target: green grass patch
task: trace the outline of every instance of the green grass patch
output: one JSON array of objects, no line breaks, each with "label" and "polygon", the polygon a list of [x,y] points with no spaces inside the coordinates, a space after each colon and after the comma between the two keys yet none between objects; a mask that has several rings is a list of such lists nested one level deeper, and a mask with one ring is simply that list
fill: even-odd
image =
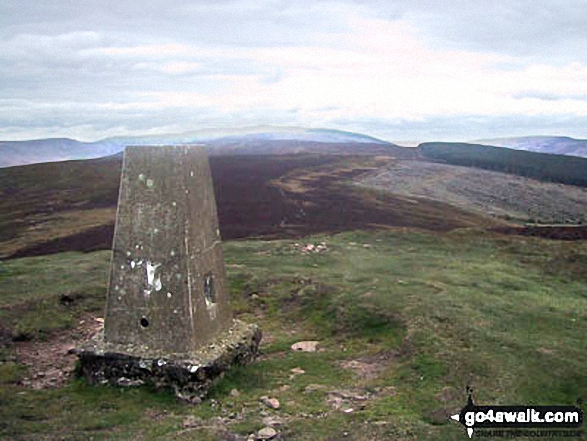
[{"label": "green grass patch", "polygon": [[[573,404],[578,398],[587,396],[587,296],[586,243],[497,236],[476,231],[437,234],[409,230],[361,232],[306,238],[303,242],[327,242],[328,251],[320,254],[302,254],[292,241],[238,241],[224,244],[232,305],[238,318],[259,323],[265,335],[261,358],[254,364],[233,369],[212,388],[209,400],[196,407],[177,405],[170,394],[159,394],[147,389],[132,390],[92,387],[78,380],[61,389],[36,391],[13,386],[23,371],[16,363],[0,365],[0,435],[14,439],[33,433],[43,437],[73,436],[112,439],[140,436],[148,439],[176,434],[179,439],[214,439],[220,436],[212,423],[223,417],[226,431],[245,435],[261,427],[263,415],[280,414],[286,423],[279,429],[285,439],[463,439],[462,427],[438,417],[444,411],[458,411],[466,401],[465,387],[472,386],[478,404]],[[2,290],[0,314],[15,321],[14,325],[50,336],[51,329],[65,329],[77,314],[100,310],[103,301],[109,253],[71,254],[3,262],[1,267]],[[356,390],[372,395],[366,403],[352,403],[355,411],[348,415],[333,409],[327,402],[329,391]],[[351,362],[382,364],[376,376],[364,378],[342,365]],[[321,351],[314,353],[291,352],[290,345],[299,340],[319,340]],[[276,412],[258,402],[263,394],[277,398],[283,406]],[[189,415],[203,419],[205,427],[184,430],[182,420]],[[58,302],[63,293],[74,299],[69,307]],[[304,369],[305,373],[293,375],[292,368]],[[307,386],[316,384],[322,387],[306,391]],[[157,423],[151,422],[150,414],[158,415]]]},{"label": "green grass patch", "polygon": [[15,340],[45,339],[53,333],[73,328],[82,313],[90,313],[99,316],[103,315],[106,296],[106,281],[110,252],[97,252],[88,254],[76,253],[68,253],[4,261],[0,265],[3,277],[0,287],[0,331]]}]

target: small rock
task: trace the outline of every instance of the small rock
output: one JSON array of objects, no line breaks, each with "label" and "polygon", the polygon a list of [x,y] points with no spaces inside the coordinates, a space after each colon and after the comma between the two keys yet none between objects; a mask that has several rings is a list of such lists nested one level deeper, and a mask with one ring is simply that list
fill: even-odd
[{"label": "small rock", "polygon": [[185,428],[192,428],[197,427],[201,425],[201,420],[193,415],[189,415],[191,416],[188,416],[183,420],[182,425]]},{"label": "small rock", "polygon": [[275,398],[270,398],[266,396],[264,396],[260,398],[261,402],[267,406],[268,407],[276,410],[280,408],[280,404],[278,400]]},{"label": "small rock", "polygon": [[327,389],[325,385],[317,384],[311,383],[313,384],[308,384],[304,390],[306,393],[315,391]]},{"label": "small rock", "polygon": [[304,374],[305,372],[306,371],[298,367],[291,369],[291,372],[296,375],[299,374]]},{"label": "small rock", "polygon": [[284,392],[290,389],[291,387],[291,386],[286,384],[286,385],[281,386],[279,389],[279,391]]},{"label": "small rock", "polygon": [[355,412],[353,408],[345,408],[347,409],[342,409],[342,412],[348,414]]},{"label": "small rock", "polygon": [[363,395],[355,392],[349,391],[340,390],[336,390],[331,393],[341,397],[348,400],[364,401],[368,399],[368,395]]},{"label": "small rock", "polygon": [[240,392],[236,389],[232,389],[230,392],[230,396],[233,397],[238,397],[240,396]]},{"label": "small rock", "polygon": [[317,350],[318,341],[302,341],[294,344],[291,347],[292,350],[306,352],[316,352]]},{"label": "small rock", "polygon": [[329,405],[335,409],[340,409],[343,403],[343,399],[341,397],[332,395],[329,395],[327,401]]},{"label": "small rock", "polygon": [[100,323],[104,323],[104,318],[101,318],[97,317],[95,318],[94,319],[94,320]]},{"label": "small rock", "polygon": [[271,427],[265,427],[257,433],[257,437],[262,440],[265,440],[274,438],[277,434],[276,430]]},{"label": "small rock", "polygon": [[120,386],[125,387],[134,387],[143,385],[144,383],[143,381],[139,379],[133,380],[130,379],[125,377],[122,377],[117,380],[117,384]]},{"label": "small rock", "polygon": [[266,426],[278,426],[283,424],[283,420],[278,416],[267,416],[262,419],[262,423]]}]

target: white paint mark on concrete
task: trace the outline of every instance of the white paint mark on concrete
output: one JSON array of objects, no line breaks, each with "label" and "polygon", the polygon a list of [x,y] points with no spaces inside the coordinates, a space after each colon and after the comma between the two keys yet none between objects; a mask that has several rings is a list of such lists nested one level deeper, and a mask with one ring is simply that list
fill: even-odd
[{"label": "white paint mark on concrete", "polygon": [[158,264],[153,265],[150,261],[146,261],[147,284],[148,288],[148,294],[151,294],[153,287],[157,291],[161,290],[162,285],[159,274],[156,274],[156,270],[162,265]]}]

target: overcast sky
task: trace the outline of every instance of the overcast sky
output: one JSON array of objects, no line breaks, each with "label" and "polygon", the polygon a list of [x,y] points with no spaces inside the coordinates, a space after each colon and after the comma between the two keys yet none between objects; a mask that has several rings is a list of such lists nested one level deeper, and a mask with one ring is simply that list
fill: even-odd
[{"label": "overcast sky", "polygon": [[308,1],[62,0],[57,1],[0,0],[0,140],[57,137],[96,140],[106,136],[180,132],[205,128],[268,125],[334,128],[365,133],[391,141],[467,140],[508,136],[545,134],[587,137],[587,0],[458,0]]}]

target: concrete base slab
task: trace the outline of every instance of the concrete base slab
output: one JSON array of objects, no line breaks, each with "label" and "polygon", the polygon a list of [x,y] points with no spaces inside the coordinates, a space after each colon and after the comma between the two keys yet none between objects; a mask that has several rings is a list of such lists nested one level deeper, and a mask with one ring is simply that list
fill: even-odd
[{"label": "concrete base slab", "polygon": [[176,396],[182,400],[192,403],[199,403],[206,394],[211,384],[233,365],[241,365],[253,361],[256,357],[262,334],[256,325],[234,320],[232,326],[220,334],[208,344],[193,353],[171,354],[150,350],[147,346],[123,345],[106,342],[102,331],[75,351],[80,361],[77,371],[78,376],[85,377],[92,384],[109,384],[121,386],[137,386],[148,384],[156,388],[173,390]]}]

